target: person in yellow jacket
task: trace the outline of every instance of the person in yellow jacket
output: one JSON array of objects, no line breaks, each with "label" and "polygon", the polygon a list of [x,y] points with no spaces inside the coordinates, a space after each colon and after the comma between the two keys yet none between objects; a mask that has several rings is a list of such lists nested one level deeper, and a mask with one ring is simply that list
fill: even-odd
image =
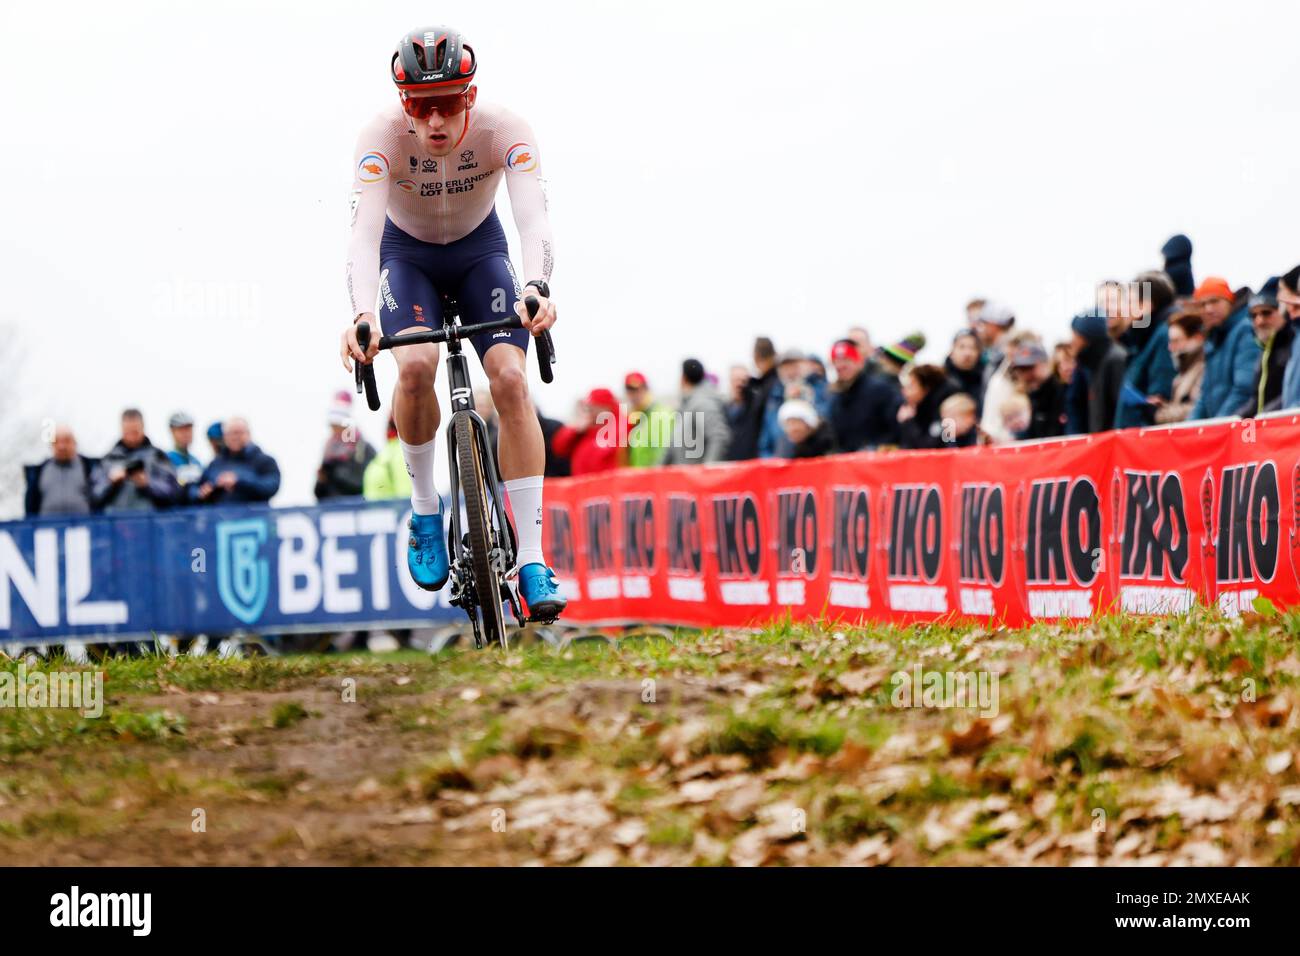
[{"label": "person in yellow jacket", "polygon": [[627,465],[634,467],[648,467],[661,464],[672,442],[676,419],[671,409],[656,401],[643,374],[634,371],[625,376],[625,392],[628,402],[628,436]]},{"label": "person in yellow jacket", "polygon": [[366,467],[363,477],[363,497],[367,500],[381,500],[409,498],[412,492],[412,483],[405,464],[395,423],[390,412],[387,430],[387,442]]}]

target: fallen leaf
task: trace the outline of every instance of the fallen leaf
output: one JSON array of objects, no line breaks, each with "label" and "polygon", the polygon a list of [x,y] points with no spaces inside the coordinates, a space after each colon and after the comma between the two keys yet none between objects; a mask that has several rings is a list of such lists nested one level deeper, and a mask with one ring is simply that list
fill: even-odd
[{"label": "fallen leaf", "polygon": [[826,764],[827,769],[838,772],[850,772],[855,771],[867,765],[872,755],[871,748],[858,745],[850,741],[846,741],[831,759]]},{"label": "fallen leaf", "polygon": [[980,718],[973,721],[966,730],[951,730],[945,731],[944,736],[950,752],[954,755],[975,755],[985,750],[993,738],[990,721]]},{"label": "fallen leaf", "polygon": [[882,668],[847,671],[838,675],[835,680],[847,693],[860,696],[880,684],[884,678],[886,671]]}]

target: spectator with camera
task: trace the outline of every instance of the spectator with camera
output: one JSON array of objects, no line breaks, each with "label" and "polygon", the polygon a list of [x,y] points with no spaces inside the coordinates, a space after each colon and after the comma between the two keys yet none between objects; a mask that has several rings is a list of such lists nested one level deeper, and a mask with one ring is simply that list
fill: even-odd
[{"label": "spectator with camera", "polygon": [[129,407],[121,414],[121,438],[103,458],[92,492],[92,507],[108,513],[154,510],[170,506],[181,500],[181,491],[171,460],[165,452],[151,443],[145,432],[142,412]]},{"label": "spectator with camera", "polygon": [[781,354],[777,364],[778,377],[769,397],[759,444],[759,458],[790,457],[791,446],[778,419],[779,410],[786,401],[800,399],[812,403],[822,419],[829,412],[829,393],[824,377],[817,377],[812,371],[807,356],[797,350],[789,350]]},{"label": "spectator with camera", "polygon": [[750,460],[758,456],[760,439],[770,396],[778,381],[775,348],[770,338],[763,336],[755,340],[753,352],[753,363],[758,375],[748,377],[734,397],[729,413],[732,434],[727,456],[727,460],[738,461]]}]

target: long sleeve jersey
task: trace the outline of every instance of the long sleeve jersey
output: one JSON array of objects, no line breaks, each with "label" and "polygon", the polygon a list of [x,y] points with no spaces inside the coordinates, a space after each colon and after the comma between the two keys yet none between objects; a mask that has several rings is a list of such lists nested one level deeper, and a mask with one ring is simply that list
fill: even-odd
[{"label": "long sleeve jersey", "polygon": [[523,119],[499,106],[481,103],[468,112],[468,132],[447,157],[430,156],[399,103],[377,115],[358,137],[351,195],[351,229],[347,260],[347,281],[354,316],[375,309],[380,270],[379,254],[385,219],[389,217],[400,230],[422,241],[444,245],[468,235],[490,214],[501,178],[505,178],[523,253],[525,281],[540,278],[549,282],[553,267],[553,247],[538,153],[532,130]]}]

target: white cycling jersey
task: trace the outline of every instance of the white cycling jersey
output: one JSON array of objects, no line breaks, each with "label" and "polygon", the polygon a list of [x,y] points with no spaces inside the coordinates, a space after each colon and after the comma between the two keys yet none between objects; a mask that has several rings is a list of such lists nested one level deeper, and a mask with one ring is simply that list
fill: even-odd
[{"label": "white cycling jersey", "polygon": [[501,107],[480,103],[467,113],[469,128],[459,145],[446,157],[431,157],[399,102],[370,121],[357,140],[351,202],[351,229],[347,261],[347,281],[354,316],[374,310],[379,285],[380,247],[386,217],[408,235],[429,243],[446,244],[466,236],[484,221],[492,210],[499,182],[504,174],[523,251],[525,281],[540,278],[549,283],[553,267],[553,245],[537,148],[531,128],[523,119]]}]

